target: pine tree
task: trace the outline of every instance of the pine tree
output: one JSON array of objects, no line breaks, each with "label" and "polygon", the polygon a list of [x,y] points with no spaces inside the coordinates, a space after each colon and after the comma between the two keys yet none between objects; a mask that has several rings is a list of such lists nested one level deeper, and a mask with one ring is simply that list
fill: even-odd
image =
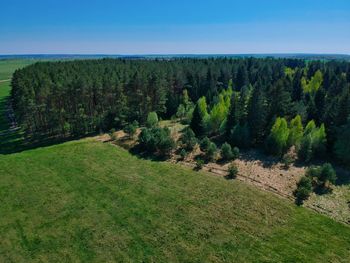
[{"label": "pine tree", "polygon": [[290,113],[292,108],[291,105],[291,96],[290,92],[286,89],[287,83],[288,82],[283,79],[281,79],[276,82],[276,84],[269,90],[268,94],[269,106],[269,119],[272,119],[278,115],[279,116],[286,116]]},{"label": "pine tree", "polygon": [[234,126],[230,133],[230,137],[229,138],[230,144],[234,146],[238,146],[240,148],[247,148],[249,147],[251,143],[251,139],[248,125],[246,124],[242,125],[240,124],[236,124],[238,125]]},{"label": "pine tree", "polygon": [[338,132],[338,138],[335,144],[334,149],[335,154],[337,158],[347,165],[350,166],[350,116],[347,123],[347,124],[343,126],[342,127]]},{"label": "pine tree", "polygon": [[253,144],[258,144],[262,142],[266,133],[266,126],[267,122],[266,118],[267,114],[267,107],[266,98],[264,93],[261,88],[255,87],[252,94],[249,104],[248,111],[248,124],[250,129],[250,133]]},{"label": "pine tree", "polygon": [[237,81],[236,79],[237,88],[241,89],[243,86],[247,85],[249,81],[248,77],[248,73],[246,67],[243,65],[239,67],[237,74]]},{"label": "pine tree", "polygon": [[227,117],[226,126],[226,136],[229,137],[234,126],[236,126],[239,122],[241,114],[240,112],[239,97],[237,92],[234,92],[231,97],[231,100],[229,112]]}]

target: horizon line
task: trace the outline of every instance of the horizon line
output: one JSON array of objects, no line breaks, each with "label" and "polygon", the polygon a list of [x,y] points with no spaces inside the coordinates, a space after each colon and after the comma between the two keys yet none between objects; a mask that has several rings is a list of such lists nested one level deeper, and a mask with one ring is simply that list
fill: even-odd
[{"label": "horizon line", "polygon": [[264,53],[255,52],[249,53],[250,52],[246,53],[20,53],[0,54],[0,56],[63,56],[61,55],[72,56],[76,55],[83,56],[167,56],[172,55],[176,56],[181,55],[185,56],[188,55],[210,55],[214,56],[217,55],[221,56],[228,55],[285,55],[337,55],[350,56],[350,53],[335,53],[327,52],[323,53],[315,52],[317,53],[303,52],[275,52],[277,53],[272,52]]}]

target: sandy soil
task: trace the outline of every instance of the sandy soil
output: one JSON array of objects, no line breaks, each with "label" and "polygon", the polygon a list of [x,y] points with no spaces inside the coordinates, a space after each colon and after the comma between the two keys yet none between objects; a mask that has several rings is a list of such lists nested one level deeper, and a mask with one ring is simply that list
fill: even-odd
[{"label": "sandy soil", "polygon": [[[289,169],[285,169],[283,165],[274,158],[267,157],[255,150],[251,150],[242,153],[239,159],[232,162],[237,165],[239,173],[238,174],[237,179],[254,185],[265,190],[272,192],[282,197],[294,200],[293,193],[296,187],[296,183],[299,181],[300,177],[304,175],[305,171],[304,167],[289,166],[291,167]],[[222,176],[224,177],[228,175],[228,169],[231,163],[208,163],[203,166],[203,170],[210,172],[218,176]],[[179,163],[186,166],[195,167],[194,157],[201,154],[198,146],[194,151],[187,156],[184,161],[178,161],[179,156],[173,156],[170,161],[174,163]]]},{"label": "sandy soil", "polygon": [[[287,170],[281,162],[276,158],[268,156],[256,150],[242,151],[239,159],[232,162],[237,165],[239,173],[237,179],[265,190],[284,198],[294,202],[295,199],[293,193],[296,188],[296,184],[305,173],[305,167],[291,165]],[[334,187],[334,193],[320,196],[312,194],[309,200],[305,202],[304,206],[323,214],[343,223],[350,224],[350,187],[347,185]],[[180,160],[180,156],[174,152],[168,161],[193,168],[196,166],[195,157],[202,154],[197,144],[193,151],[188,154],[184,160]],[[204,165],[202,169],[216,176],[226,177],[228,174],[228,169],[231,163],[212,162]],[[127,149],[129,149],[137,144],[136,138],[140,132],[140,128],[132,139],[122,131],[119,131],[114,134],[116,140],[114,143]],[[96,136],[97,140],[105,142],[112,142],[110,135]],[[179,139],[179,131],[181,127],[175,126],[171,128],[173,136]],[[347,176],[350,176],[347,170]]]}]

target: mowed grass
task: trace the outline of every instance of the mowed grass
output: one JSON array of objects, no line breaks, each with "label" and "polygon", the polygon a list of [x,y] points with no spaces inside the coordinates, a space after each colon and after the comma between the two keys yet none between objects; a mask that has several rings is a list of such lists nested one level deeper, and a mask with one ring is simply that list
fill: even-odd
[{"label": "mowed grass", "polygon": [[155,162],[139,159],[121,148],[87,139],[8,155],[0,155],[0,262],[350,262],[350,228],[303,208],[299,208],[288,202],[237,181],[230,181],[168,163]]}]

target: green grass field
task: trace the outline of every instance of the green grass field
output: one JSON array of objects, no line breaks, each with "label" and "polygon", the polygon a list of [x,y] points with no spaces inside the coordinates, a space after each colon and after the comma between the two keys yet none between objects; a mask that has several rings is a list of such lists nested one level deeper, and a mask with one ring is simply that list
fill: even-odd
[{"label": "green grass field", "polygon": [[10,79],[12,76],[13,72],[17,69],[24,67],[31,64],[35,62],[35,60],[23,59],[12,59],[10,60],[0,60],[0,81],[3,80]]},{"label": "green grass field", "polygon": [[0,262],[350,262],[350,228],[303,208],[299,208],[290,203],[237,181],[230,181],[203,173],[198,173],[175,165],[137,159],[121,148],[87,139],[8,155],[0,155],[0,237]]}]

